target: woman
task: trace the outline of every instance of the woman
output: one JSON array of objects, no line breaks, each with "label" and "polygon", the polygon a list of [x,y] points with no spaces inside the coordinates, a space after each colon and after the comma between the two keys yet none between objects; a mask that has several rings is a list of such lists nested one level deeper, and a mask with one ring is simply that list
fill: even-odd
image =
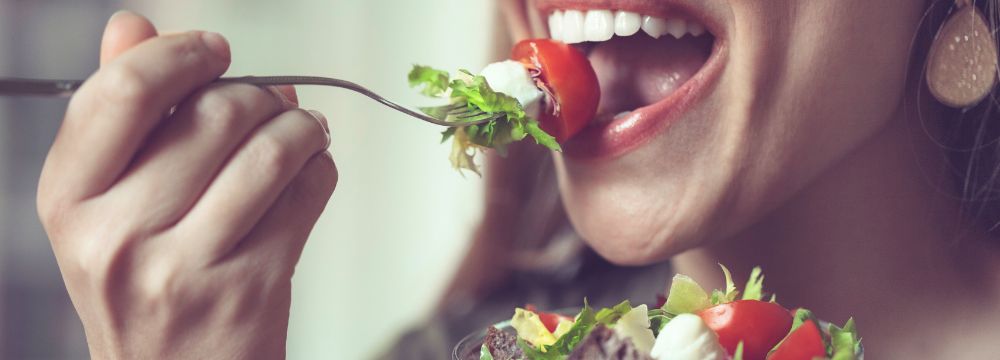
[{"label": "woman", "polygon": [[[991,97],[967,112],[945,106],[928,93],[923,76],[925,58],[951,4],[892,0],[874,6],[864,1],[503,1],[513,38],[545,37],[554,10],[619,9],[663,17],[678,16],[707,28],[712,45],[687,82],[668,89],[647,83],[690,64],[675,64],[684,44],[665,50],[636,39],[595,44],[588,50],[602,83],[602,112],[609,116],[650,104],[661,111],[636,111],[617,124],[570,141],[567,154],[554,154],[557,182],[569,221],[595,251],[614,263],[637,266],[672,259],[676,270],[703,279],[714,279],[718,261],[742,272],[759,263],[768,273],[768,289],[780,294],[784,304],[809,306],[833,321],[856,316],[872,358],[984,358],[994,353],[990,341],[1000,329],[998,256],[991,234],[995,125]],[[204,87],[230,64],[228,48],[220,35],[197,32],[160,36],[146,19],[125,12],[111,19],[102,48],[102,66],[71,103],[43,171],[39,191],[39,209],[94,357],[281,357],[284,352],[291,275],[303,243],[336,182],[336,170],[326,150],[328,130],[321,114],[298,110],[293,89],[229,85]],[[509,228],[523,202],[509,201],[510,187],[526,183],[509,162],[492,162],[490,215],[455,288],[494,283],[485,260],[508,247],[490,232]],[[681,91],[681,105],[656,104]],[[626,80],[614,70],[635,69]]]}]

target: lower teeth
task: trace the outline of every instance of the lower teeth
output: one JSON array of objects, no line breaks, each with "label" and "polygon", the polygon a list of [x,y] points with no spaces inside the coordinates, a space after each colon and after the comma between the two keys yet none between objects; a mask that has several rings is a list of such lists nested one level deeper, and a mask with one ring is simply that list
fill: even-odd
[{"label": "lower teeth", "polygon": [[597,123],[609,123],[613,121],[618,120],[630,114],[632,111],[624,111],[613,115],[611,114],[601,114],[596,116],[594,121]]}]

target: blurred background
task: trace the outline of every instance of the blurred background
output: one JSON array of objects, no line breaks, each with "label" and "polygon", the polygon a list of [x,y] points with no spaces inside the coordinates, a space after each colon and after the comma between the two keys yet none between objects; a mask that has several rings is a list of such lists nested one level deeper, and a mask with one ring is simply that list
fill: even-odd
[{"label": "blurred background", "polygon": [[[391,343],[399,332],[427,317],[457,265],[481,210],[481,179],[456,175],[447,161],[449,147],[438,143],[440,129],[403,116],[358,95],[336,89],[299,88],[301,106],[322,111],[330,118],[333,141],[332,150],[341,174],[338,188],[307,246],[296,273],[287,355],[294,359],[317,358],[368,359]],[[449,69],[466,68],[478,70],[490,60],[496,13],[493,2],[480,0],[368,0],[364,1],[168,0],[122,1],[100,0],[0,0],[0,76],[63,78],[84,78],[96,69],[99,43],[105,20],[118,9],[128,8],[150,17],[162,32],[200,29],[221,32],[231,41],[234,63],[228,75],[263,75],[296,74],[338,77],[355,81],[402,103],[418,105],[430,103],[407,88],[405,76],[413,62]],[[72,359],[88,357],[83,332],[67,296],[47,240],[35,215],[34,198],[37,178],[46,152],[60,123],[66,99],[0,98],[0,357],[7,359]]]}]

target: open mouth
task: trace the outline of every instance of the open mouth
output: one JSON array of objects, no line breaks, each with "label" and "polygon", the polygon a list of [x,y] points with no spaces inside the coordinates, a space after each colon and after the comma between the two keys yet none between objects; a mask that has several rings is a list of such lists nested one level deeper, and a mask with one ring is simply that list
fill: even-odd
[{"label": "open mouth", "polygon": [[704,93],[720,71],[724,46],[713,32],[714,26],[695,10],[668,3],[596,1],[541,1],[537,3],[540,16],[545,20],[550,38],[577,46],[587,55],[596,73],[601,91],[601,99],[595,119],[583,132],[565,145],[566,155],[573,157],[604,158],[623,154],[643,143],[675,120]]}]

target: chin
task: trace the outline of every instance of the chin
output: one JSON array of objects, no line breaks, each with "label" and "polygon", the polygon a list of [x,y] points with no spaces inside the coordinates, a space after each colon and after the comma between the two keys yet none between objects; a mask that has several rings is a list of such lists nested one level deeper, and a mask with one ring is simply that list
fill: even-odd
[{"label": "chin", "polygon": [[[576,230],[600,255],[617,264],[640,265],[661,261],[681,252],[699,246],[702,240],[713,236],[721,206],[737,187],[733,185],[745,139],[741,124],[739,113],[726,113],[727,82],[734,80],[729,68],[730,44],[727,12],[700,2],[641,1],[536,0],[531,2],[551,38],[573,44],[586,54],[594,69],[601,88],[601,97],[594,120],[578,134],[563,144],[564,152],[555,155],[556,171],[565,208]],[[578,21],[582,16],[611,17],[613,13],[636,23],[610,33],[580,35]],[[638,25],[638,18],[654,19],[666,25],[662,27]]]},{"label": "chin", "polygon": [[701,245],[703,240],[718,235],[711,232],[718,217],[725,192],[711,191],[710,181],[703,181],[701,176],[681,176],[683,170],[668,176],[653,169],[646,171],[628,171],[650,167],[640,165],[639,158],[633,163],[627,158],[603,164],[587,163],[580,164],[561,156],[556,156],[556,169],[563,202],[570,220],[579,235],[600,255],[613,263],[621,265],[643,265],[666,260],[675,255]]}]

